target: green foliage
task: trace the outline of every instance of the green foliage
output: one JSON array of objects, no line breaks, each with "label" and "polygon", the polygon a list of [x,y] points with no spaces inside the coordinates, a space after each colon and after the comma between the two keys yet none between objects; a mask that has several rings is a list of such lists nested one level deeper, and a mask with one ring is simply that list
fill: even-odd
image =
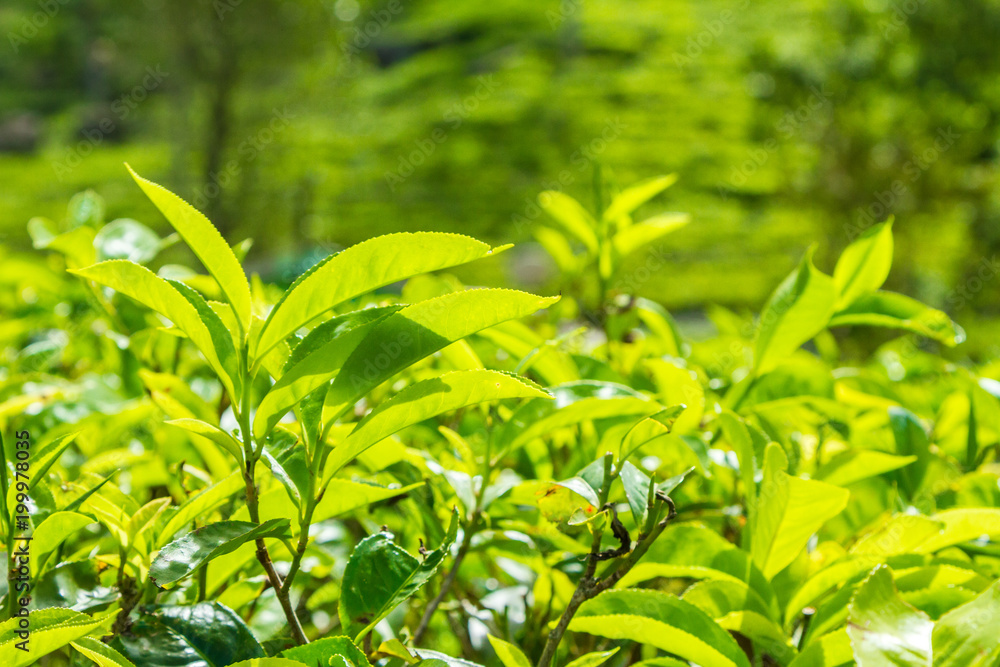
[{"label": "green foliage", "polygon": [[[471,238],[439,233],[398,234],[373,239],[321,260],[285,291],[243,271],[243,260],[199,213],[160,187],[136,177],[207,271],[156,264],[160,242],[122,223],[107,232],[94,197],[75,202],[85,234],[30,225],[36,244],[49,257],[0,266],[5,282],[32,281],[34,300],[5,295],[5,373],[0,379],[0,426],[3,430],[0,524],[10,576],[3,582],[0,663],[15,665],[253,665],[591,667],[886,665],[997,665],[994,619],[1000,614],[1000,371],[996,365],[954,364],[934,353],[959,342],[963,331],[945,315],[907,297],[882,291],[893,255],[890,224],[861,235],[825,275],[809,251],[755,318],[712,308],[713,336],[677,326],[663,306],[635,298],[617,278],[628,250],[672,228],[662,218],[633,222],[632,214],[673,182],[659,177],[613,194],[595,215],[567,196],[546,197],[552,228],[570,248],[564,301],[507,289],[469,288],[443,271],[497,253]],[[17,538],[31,529],[30,651],[18,649]],[[875,326],[897,335],[869,357],[851,358],[844,343]],[[30,449],[29,480],[18,466]]]}]

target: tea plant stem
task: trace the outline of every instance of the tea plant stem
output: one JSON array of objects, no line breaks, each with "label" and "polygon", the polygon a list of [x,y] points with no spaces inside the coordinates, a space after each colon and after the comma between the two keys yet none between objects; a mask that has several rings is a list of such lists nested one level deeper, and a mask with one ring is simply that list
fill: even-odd
[{"label": "tea plant stem", "polygon": [[[243,440],[245,457],[244,477],[247,508],[251,521],[256,524],[260,524],[259,503],[255,480],[255,465],[259,454],[255,450],[249,416],[250,390],[251,379],[247,367],[247,357],[245,349],[240,367],[243,372],[243,395],[239,406],[238,419]],[[264,570],[286,617],[294,640],[300,645],[309,643],[300,622],[290,601],[289,594],[275,568],[263,538],[259,538],[255,541],[256,547],[256,556]]]},{"label": "tea plant stem", "polygon": [[[326,492],[325,486],[317,492],[316,485],[322,473],[323,458],[322,454],[323,444],[322,435],[323,429],[319,428],[318,432],[311,437],[309,432],[304,433],[307,454],[310,464],[308,482],[306,492],[302,501],[306,505],[300,521],[300,533],[297,547],[288,550],[292,553],[292,563],[283,585],[283,589],[286,595],[291,587],[293,581],[300,569],[302,560],[308,546],[309,532],[314,514],[316,508],[323,498]],[[303,418],[299,414],[300,422]]]},{"label": "tea plant stem", "polygon": [[[601,527],[595,530],[585,572],[555,628],[549,634],[540,659],[538,663],[538,667],[548,667],[552,662],[559,644],[570,622],[581,604],[587,599],[593,595],[593,589],[597,583],[594,578],[597,566],[598,556],[605,527]],[[609,451],[604,458],[604,468],[603,481],[598,495],[600,508],[605,509],[612,479],[613,456]]]},{"label": "tea plant stem", "polygon": [[[595,574],[603,529],[599,530],[595,537],[589,556],[588,568],[573,594],[557,625],[550,633],[537,667],[550,667],[562,638],[572,619],[583,602],[613,587],[635,566],[676,515],[673,503],[668,497],[658,503],[655,498],[651,497],[649,507],[649,517],[641,533],[635,546],[628,556],[618,561],[603,572],[602,576],[595,578]],[[605,460],[605,480],[600,496],[602,503],[606,503],[611,477],[610,476],[610,455]],[[668,508],[667,516],[659,521],[659,515],[664,505]]]},{"label": "tea plant stem", "polygon": [[[305,516],[300,524],[300,533],[298,542],[293,552],[292,550],[293,558],[289,571],[286,576],[282,586],[282,593],[288,596],[292,583],[300,568],[302,560],[308,545],[309,535],[309,531],[316,503],[308,500]],[[322,493],[316,501],[317,502],[322,497]]]},{"label": "tea plant stem", "polygon": [[492,451],[492,440],[487,440],[486,449],[483,459],[482,482],[475,492],[474,506],[453,564],[442,585],[439,592],[428,605],[413,636],[413,644],[418,644],[425,633],[436,610],[444,600],[456,580],[458,572],[471,546],[472,539],[478,530],[483,508],[483,500],[491,475],[494,463],[491,457]]},{"label": "tea plant stem", "polygon": [[471,547],[472,539],[478,528],[481,515],[480,507],[483,490],[486,486],[485,481],[477,496],[476,507],[464,532],[463,538],[453,564],[442,584],[440,591],[428,605],[413,635],[413,644],[418,644],[428,628],[433,615],[450,591],[457,577],[458,572]]},{"label": "tea plant stem", "polygon": [[[293,637],[299,645],[308,643],[300,622],[290,601],[288,592],[274,566],[263,538],[259,538],[255,541],[256,547],[256,555],[267,576],[270,583],[274,590],[291,629]],[[251,521],[258,524],[260,523],[258,499],[254,482],[254,464],[251,458],[247,463],[247,468],[244,474],[246,486],[247,505]]]},{"label": "tea plant stem", "polygon": [[142,592],[136,588],[134,579],[126,575],[125,568],[128,562],[128,554],[126,548],[119,548],[119,566],[116,584],[119,592],[121,608],[113,625],[113,630],[116,635],[120,635],[126,631],[130,624],[128,619],[131,613],[142,597]]}]

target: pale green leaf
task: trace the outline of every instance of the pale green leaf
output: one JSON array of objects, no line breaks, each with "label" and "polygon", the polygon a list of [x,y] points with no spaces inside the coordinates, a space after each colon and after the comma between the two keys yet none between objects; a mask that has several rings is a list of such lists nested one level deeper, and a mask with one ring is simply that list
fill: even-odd
[{"label": "pale green leaf", "polygon": [[1000,663],[1000,643],[997,638],[997,629],[1000,625],[1000,582],[999,580],[973,600],[944,614],[935,624],[932,634],[933,667],[992,667]]},{"label": "pale green leaf", "polygon": [[159,185],[141,177],[128,167],[131,174],[140,187],[166,218],[216,280],[227,300],[232,306],[245,330],[249,327],[251,309],[251,297],[249,283],[236,255],[218,231],[204,215],[178,196]]},{"label": "pale green leaf", "polygon": [[501,322],[526,316],[556,302],[558,297],[547,298],[509,289],[477,289],[448,294],[409,306],[381,320],[346,360],[328,392],[324,406],[324,424],[335,419],[371,390],[406,367],[455,341]]},{"label": "pale green leaf", "polygon": [[31,611],[29,615],[30,641],[22,645],[28,650],[23,650],[17,646],[24,639],[17,635],[19,619],[15,617],[0,624],[0,665],[7,667],[26,667],[37,664],[42,657],[111,624],[113,616],[105,618],[95,618],[83,613],[61,608],[49,608]]},{"label": "pale green leaf", "polygon": [[171,283],[160,278],[144,267],[125,260],[111,260],[70,272],[108,287],[135,300],[167,318],[192,341],[204,356],[232,396],[237,396],[233,379],[236,374],[236,353],[232,346],[232,338],[219,319],[206,304],[202,310],[193,303],[193,290],[186,288],[190,293],[181,291],[179,283]]},{"label": "pale green leaf", "polygon": [[719,414],[719,422],[726,437],[737,456],[740,468],[739,472],[743,487],[749,530],[745,531],[742,537],[742,545],[744,549],[749,549],[753,542],[753,532],[756,525],[757,499],[756,473],[758,466],[752,439],[748,430],[742,419],[728,409]]},{"label": "pale green leaf", "polygon": [[213,443],[232,455],[241,466],[244,464],[245,454],[242,444],[232,435],[227,433],[217,426],[197,419],[184,418],[166,421],[165,423],[181,428],[197,436],[205,439]]},{"label": "pale green leaf", "polygon": [[944,548],[983,537],[994,538],[1000,537],[1000,508],[958,508],[941,511],[930,517],[934,521],[943,523],[944,527],[939,534],[930,537],[915,548],[920,553],[933,553]]},{"label": "pale green leaf", "polygon": [[83,637],[71,643],[72,647],[90,659],[100,667],[136,667],[134,664],[110,646],[92,637]]},{"label": "pale green leaf", "polygon": [[928,667],[931,660],[931,634],[934,624],[926,615],[907,604],[898,594],[889,568],[879,565],[858,588],[850,602],[847,630],[859,667]]},{"label": "pale green leaf", "polygon": [[736,610],[716,619],[716,622],[724,629],[737,633],[751,640],[754,644],[758,653],[767,655],[774,659],[779,665],[787,665],[797,656],[797,651],[780,626],[772,620],[758,612],[747,610]]},{"label": "pale green leaf", "polygon": [[901,294],[884,291],[877,291],[857,298],[848,306],[834,313],[829,320],[828,327],[847,326],[873,326],[900,329],[912,332],[943,343],[949,347],[965,341],[965,331],[943,312],[929,307],[917,300]]},{"label": "pale green leaf", "polygon": [[873,226],[867,230],[844,250],[837,262],[833,275],[834,283],[837,290],[836,308],[840,309],[848,305],[860,296],[878,290],[887,279],[891,265],[893,252],[892,221]]},{"label": "pale green leaf", "polygon": [[490,643],[504,667],[532,667],[532,663],[518,647],[510,643],[495,637],[492,635],[488,635],[488,639]]},{"label": "pale green leaf", "polygon": [[346,249],[318,263],[292,285],[268,316],[253,351],[254,359],[259,358],[303,325],[345,301],[412,276],[466,263],[491,253],[488,245],[461,235],[431,232],[391,234],[374,238]]},{"label": "pale green leaf", "polygon": [[539,204],[561,228],[565,232],[584,245],[589,253],[596,253],[598,248],[598,241],[596,232],[597,224],[589,213],[581,206],[577,200],[559,191],[543,191],[538,197]]},{"label": "pale green leaf", "polygon": [[821,466],[816,474],[817,479],[840,486],[845,486],[864,479],[902,468],[916,461],[917,456],[898,456],[874,450],[864,449],[852,449],[835,456]]},{"label": "pale green leaf", "polygon": [[626,639],[665,650],[704,667],[750,667],[750,663],[733,638],[713,620],[697,607],[668,594],[650,590],[611,590],[583,603],[570,623],[569,631],[586,633],[617,640]]},{"label": "pale green leaf", "polygon": [[616,252],[622,257],[626,257],[632,253],[683,227],[689,223],[690,219],[687,214],[679,213],[671,213],[656,216],[630,226],[618,232],[613,239],[613,245]]},{"label": "pale green leaf", "polygon": [[787,459],[779,444],[770,443],[765,450],[764,475],[759,496],[752,542],[752,553],[754,562],[769,580],[794,560],[813,534],[828,520],[840,513],[846,506],[850,494],[848,490],[823,482],[802,479],[786,474]]},{"label": "pale green leaf", "polygon": [[826,327],[833,310],[836,293],[832,278],[817,270],[812,262],[813,248],[804,255],[798,267],[777,287],[770,297],[761,314],[757,334],[755,350],[755,366],[758,374],[769,370]]},{"label": "pale green leaf", "polygon": [[829,633],[811,643],[796,659],[791,662],[789,667],[839,667],[855,664],[850,639],[844,629]]},{"label": "pale green leaf", "polygon": [[448,373],[436,378],[420,381],[406,388],[368,414],[341,444],[335,448],[327,460],[322,488],[343,466],[374,444],[406,427],[444,413],[448,413],[467,406],[489,401],[522,398],[551,398],[543,390],[518,377],[491,370],[471,370]]},{"label": "pale green leaf", "polygon": [[603,216],[605,220],[614,221],[633,212],[640,206],[651,199],[676,182],[678,174],[671,174],[651,178],[631,186],[623,190],[613,198],[610,204],[604,212]]},{"label": "pale green leaf", "polygon": [[37,560],[41,560],[43,556],[57,547],[65,540],[84,527],[95,523],[92,518],[76,512],[58,511],[47,516],[34,530],[32,534],[31,551],[32,557]]},{"label": "pale green leaf", "polygon": [[255,437],[260,441],[272,430],[286,412],[315,390],[333,379],[354,350],[386,316],[400,310],[395,307],[370,309],[359,313],[348,321],[337,317],[316,327],[294,350],[286,363],[284,372],[260,403],[256,412],[253,425]]},{"label": "pale green leaf", "polygon": [[566,667],[598,667],[619,651],[619,646],[610,650],[588,653],[574,660],[566,665]]}]

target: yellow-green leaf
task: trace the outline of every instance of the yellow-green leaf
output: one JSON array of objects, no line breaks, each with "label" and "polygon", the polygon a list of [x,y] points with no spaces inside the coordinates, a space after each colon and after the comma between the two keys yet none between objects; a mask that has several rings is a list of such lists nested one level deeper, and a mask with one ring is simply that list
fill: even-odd
[{"label": "yellow-green leaf", "polygon": [[245,331],[248,327],[251,313],[251,297],[249,284],[239,261],[231,248],[211,222],[199,211],[178,196],[159,185],[141,177],[129,167],[128,168],[135,181],[166,218],[216,280],[227,300],[232,306]]}]

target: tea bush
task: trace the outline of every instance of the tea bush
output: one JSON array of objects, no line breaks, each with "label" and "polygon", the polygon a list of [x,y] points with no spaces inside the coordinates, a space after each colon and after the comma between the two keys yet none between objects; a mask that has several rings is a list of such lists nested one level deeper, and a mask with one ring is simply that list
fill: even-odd
[{"label": "tea bush", "polygon": [[[965,333],[946,315],[902,294],[880,290],[893,262],[892,221],[871,228],[849,246],[828,274],[814,266],[810,249],[755,317],[709,307],[714,336],[686,336],[661,305],[633,294],[652,270],[670,271],[666,263],[625,262],[689,221],[682,213],[632,218],[675,179],[661,176],[614,193],[593,212],[566,195],[550,191],[539,198],[550,222],[533,230],[562,273],[562,298],[463,285],[446,270],[504,251],[456,234],[414,232],[376,237],[323,259],[283,291],[243,269],[250,242],[231,246],[202,214],[173,194],[133,173],[134,179],[176,231],[165,239],[134,219],[104,220],[103,202],[91,191],[75,197],[61,223],[35,218],[28,227],[37,255],[3,254],[0,401],[4,456],[0,516],[8,567],[0,641],[2,665],[200,666],[443,665],[699,666],[1000,665],[1000,366],[948,363],[934,351],[961,343]],[[840,343],[878,328],[896,333],[868,359],[849,359]],[[199,266],[163,264],[157,255],[174,242],[186,243]]]}]

